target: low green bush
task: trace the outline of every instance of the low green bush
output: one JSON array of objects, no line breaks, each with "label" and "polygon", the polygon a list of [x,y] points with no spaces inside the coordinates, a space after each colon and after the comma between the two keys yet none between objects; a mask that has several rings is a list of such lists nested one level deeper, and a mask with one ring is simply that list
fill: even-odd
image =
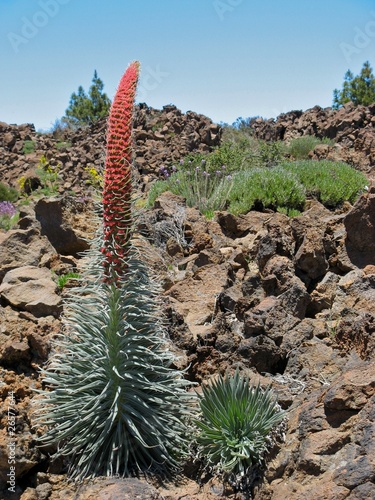
[{"label": "low green bush", "polygon": [[286,151],[296,160],[301,160],[309,158],[309,153],[319,144],[329,144],[331,145],[335,143],[327,138],[320,139],[315,136],[307,135],[292,139]]},{"label": "low green bush", "polygon": [[6,185],[6,184],[0,182],[0,202],[5,201],[14,202],[18,200],[19,195],[18,191],[14,188]]},{"label": "low green bush", "polygon": [[36,143],[34,141],[30,140],[25,140],[23,146],[23,154],[29,154],[34,152],[36,147]]},{"label": "low green bush", "polygon": [[48,161],[44,154],[40,159],[38,166],[35,171],[39,178],[40,178],[41,186],[40,192],[47,196],[52,196],[57,194],[59,186],[59,166],[51,166]]},{"label": "low green bush", "polygon": [[[259,142],[251,154],[243,152],[241,161],[239,154],[230,166],[220,163],[225,157],[228,161],[233,151],[227,144],[223,149],[219,148],[210,155],[193,155],[181,160],[177,167],[161,167],[160,172],[162,178],[153,184],[150,190],[147,204],[152,207],[156,199],[161,193],[168,191],[184,197],[188,206],[197,207],[202,213],[211,218],[215,211],[226,209],[236,215],[246,213],[253,209],[261,210],[270,209],[284,213],[291,217],[299,214],[304,209],[306,198],[315,198],[329,208],[334,208],[346,201],[353,203],[366,186],[367,180],[363,174],[347,164],[340,162],[307,160],[293,161],[281,161],[284,149],[277,143],[263,143]],[[263,167],[253,167],[259,164]]]},{"label": "low green bush", "polygon": [[70,141],[60,141],[56,143],[56,149],[63,152],[66,151],[71,148],[71,144],[72,145]]},{"label": "low green bush", "polygon": [[183,196],[186,200],[186,204],[191,207],[195,206],[204,214],[212,217],[213,211],[224,209],[227,201],[227,197],[232,185],[232,176],[228,174],[225,165],[213,172],[205,159],[201,160],[199,165],[196,160],[190,160],[180,163],[179,171],[174,165],[170,170],[164,167],[161,168],[161,173],[165,179],[156,181],[151,188],[148,197],[148,206],[153,206],[156,199],[160,194],[166,191],[170,191],[177,195]]},{"label": "low green bush", "polygon": [[282,141],[259,141],[255,156],[257,160],[256,166],[261,167],[270,167],[275,166],[285,159],[285,156],[287,152],[286,144]]},{"label": "low green bush", "polygon": [[239,171],[250,166],[251,156],[251,150],[243,144],[233,143],[235,142],[224,141],[219,147],[206,157],[207,167],[207,172],[214,173],[221,169],[224,164],[228,173]]},{"label": "low green bush", "polygon": [[238,173],[234,178],[233,185],[228,197],[229,201],[229,211],[236,215],[246,213],[255,208],[260,209],[269,208],[273,210],[283,209],[287,214],[290,210],[299,211],[303,210],[306,196],[304,187],[293,173],[288,173],[279,167],[275,167],[270,169],[253,169]]},{"label": "low green bush", "polygon": [[349,165],[342,162],[334,162],[326,160],[319,161],[309,160],[294,162],[287,162],[282,164],[281,167],[285,172],[288,172],[296,176],[301,184],[305,187],[307,196],[316,198],[323,204],[329,208],[334,208],[346,201],[353,203],[364,189],[368,182],[366,176]]},{"label": "low green bush", "polygon": [[233,143],[239,146],[243,149],[251,149],[259,142],[253,135],[252,129],[248,128],[238,128],[231,126],[225,125],[222,130],[222,142],[228,142]]}]

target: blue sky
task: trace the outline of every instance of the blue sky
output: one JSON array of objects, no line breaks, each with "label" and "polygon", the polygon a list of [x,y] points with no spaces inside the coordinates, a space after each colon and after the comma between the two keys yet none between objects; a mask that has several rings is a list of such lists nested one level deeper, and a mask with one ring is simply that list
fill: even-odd
[{"label": "blue sky", "polygon": [[331,106],[333,89],[341,86],[345,72],[349,68],[357,75],[366,59],[375,67],[375,0],[96,0],[0,0],[0,55],[1,59],[0,96],[0,120],[9,123],[34,123],[37,129],[49,129],[56,119],[64,115],[71,94],[81,85],[88,91],[95,68],[105,85],[104,91],[112,99],[123,72],[131,61],[140,60],[142,70],[137,100],[158,109],[167,104],[173,103],[184,112],[190,110],[207,115],[216,122],[232,122],[238,117],[261,116],[269,118],[294,109],[308,109],[317,104],[323,107]]}]

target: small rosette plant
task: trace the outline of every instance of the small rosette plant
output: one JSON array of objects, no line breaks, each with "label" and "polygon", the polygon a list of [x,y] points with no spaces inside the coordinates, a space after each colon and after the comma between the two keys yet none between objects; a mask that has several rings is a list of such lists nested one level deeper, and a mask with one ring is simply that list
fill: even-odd
[{"label": "small rosette plant", "polygon": [[137,62],[130,65],[122,78],[112,106],[108,127],[106,164],[103,195],[103,225],[86,256],[86,266],[80,273],[80,286],[73,288],[66,304],[64,316],[65,333],[57,343],[55,353],[42,373],[45,388],[36,399],[35,426],[46,428],[46,432],[39,438],[39,444],[47,451],[55,451],[55,457],[66,457],[71,477],[79,479],[101,475],[114,475],[127,476],[138,471],[176,468],[187,441],[186,420],[190,413],[191,394],[187,390],[188,383],[182,372],[173,368],[175,358],[170,349],[160,311],[158,288],[149,275],[147,264],[141,259],[139,245],[133,235],[131,203],[131,136],[132,116],[139,66]]},{"label": "small rosette plant", "polygon": [[284,414],[274,399],[270,387],[263,391],[259,385],[255,386],[251,385],[248,377],[243,377],[237,369],[233,376],[220,376],[209,385],[202,386],[202,395],[199,395],[201,415],[195,422],[199,430],[197,439],[199,454],[206,463],[220,473],[244,476],[251,467],[260,464],[267,449],[270,434],[273,428],[282,422]]}]

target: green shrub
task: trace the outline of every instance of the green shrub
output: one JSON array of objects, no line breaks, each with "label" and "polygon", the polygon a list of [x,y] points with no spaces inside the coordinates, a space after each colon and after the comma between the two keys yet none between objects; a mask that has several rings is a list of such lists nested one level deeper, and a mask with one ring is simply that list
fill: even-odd
[{"label": "green shrub", "polygon": [[30,140],[25,140],[23,146],[23,153],[25,154],[29,154],[34,152],[36,147],[36,143],[34,141]]},{"label": "green shrub", "polygon": [[[285,158],[288,152],[288,149],[284,141],[267,141],[256,139],[252,136],[248,128],[242,128],[238,129],[231,127],[225,127],[223,134],[226,143],[230,144],[234,151],[240,152],[241,156],[241,168],[234,168],[230,171],[237,171],[243,169],[254,167],[259,167],[257,168],[275,166]],[[226,165],[230,165],[229,160]]]},{"label": "green shrub", "polygon": [[249,212],[253,208],[261,209],[268,208],[275,210],[283,208],[288,212],[290,210],[302,210],[305,202],[305,189],[294,174],[286,172],[278,166],[270,169],[254,169],[241,172],[234,176],[233,187],[229,194],[229,211],[236,215]]},{"label": "green shrub", "polygon": [[243,145],[227,141],[222,143],[219,147],[206,157],[207,163],[206,167],[207,171],[213,174],[221,169],[223,165],[226,167],[227,174],[241,170],[249,166],[250,154],[250,150]]},{"label": "green shrub", "polygon": [[67,151],[70,147],[71,149],[71,142],[67,141],[60,141],[56,143],[56,149],[58,149],[60,151]]},{"label": "green shrub", "polygon": [[232,183],[232,176],[227,174],[226,166],[222,165],[221,168],[212,173],[208,171],[209,168],[208,161],[202,159],[199,166],[195,160],[190,160],[180,163],[180,167],[179,171],[174,165],[170,171],[163,166],[161,172],[164,176],[166,180],[160,180],[154,183],[150,190],[148,200],[148,205],[152,206],[159,195],[167,190],[177,195],[183,196],[186,200],[187,205],[191,207],[197,207],[204,214],[209,214],[212,216],[213,211],[224,209]]},{"label": "green shrub", "polygon": [[246,128],[238,128],[231,126],[224,126],[222,130],[222,142],[229,142],[237,145],[243,149],[248,149],[246,150],[253,149],[254,145],[258,143],[257,139],[253,137],[253,133],[252,129],[248,127]]},{"label": "green shrub", "polygon": [[283,141],[259,141],[255,156],[257,160],[256,166],[261,167],[271,167],[277,165],[284,159],[287,152],[287,147]]},{"label": "green shrub", "polygon": [[19,195],[18,191],[14,188],[6,185],[5,184],[0,182],[0,202],[3,201],[16,202],[19,196]]},{"label": "green shrub", "polygon": [[41,187],[40,191],[47,196],[52,196],[58,193],[59,170],[59,166],[51,166],[48,161],[43,154],[41,158],[40,158],[36,173],[40,179],[41,183]]},{"label": "green shrub", "polygon": [[305,160],[305,161],[283,163],[281,168],[285,171],[297,176],[300,182],[304,185],[307,195],[315,198],[329,208],[333,208],[345,201],[352,203],[356,200],[361,191],[363,191],[368,182],[366,176],[349,165],[345,163],[341,162]]},{"label": "green shrub", "polygon": [[[271,143],[259,142],[253,152],[232,157],[233,162],[230,167],[220,162],[225,158],[231,162],[231,154],[236,151],[227,145],[223,149],[219,148],[210,155],[192,155],[180,161],[178,169],[174,165],[170,168],[163,167],[159,170],[164,178],[154,183],[150,190],[147,204],[152,207],[155,200],[161,193],[168,191],[184,197],[188,206],[196,206],[204,215],[212,217],[214,211],[226,209],[236,215],[248,212],[253,209],[270,209],[294,216],[298,215],[304,208],[306,197],[314,197],[329,208],[335,208],[344,201],[354,202],[367,183],[366,177],[347,164],[341,162],[305,160],[297,161],[281,161],[285,150],[278,142]],[[312,137],[301,138],[307,143]],[[263,167],[253,167],[258,164]],[[274,167],[268,166],[276,163]],[[316,138],[312,138],[315,144]]]},{"label": "green shrub", "polygon": [[246,172],[250,169],[257,166],[268,166],[278,164],[284,156],[285,148],[281,142],[268,143],[264,141],[257,141],[249,136],[245,140],[236,142],[231,140],[224,141],[222,145],[209,154],[191,154],[179,162],[178,167],[161,167],[160,172],[164,179],[154,183],[150,190],[147,204],[152,207],[155,200],[161,193],[168,191],[184,197],[188,206],[196,206],[204,215],[212,217],[214,211],[223,209],[227,206],[232,185],[232,176],[238,172]]},{"label": "green shrub", "polygon": [[[153,207],[156,199],[163,193],[169,191],[174,192],[171,189],[170,183],[163,180],[157,180],[152,184],[148,193],[147,201],[146,203],[146,207]],[[176,194],[178,193],[173,193]]]},{"label": "green shrub", "polygon": [[301,160],[309,158],[309,153],[319,144],[333,144],[333,141],[327,138],[320,139],[315,136],[308,135],[306,136],[298,137],[291,140],[287,152],[296,160]]},{"label": "green shrub", "polygon": [[301,215],[301,211],[294,209],[289,209],[285,207],[279,207],[277,210],[277,212],[287,215],[292,218]]},{"label": "green shrub", "polygon": [[233,376],[221,376],[208,386],[203,386],[203,392],[200,399],[201,418],[196,420],[196,424],[199,429],[198,442],[200,456],[211,466],[225,473],[233,473],[241,476],[245,474],[248,468],[260,463],[267,449],[267,443],[271,430],[283,420],[285,415],[274,399],[270,387],[263,391],[259,386],[250,385],[248,377],[243,377],[237,370]]}]

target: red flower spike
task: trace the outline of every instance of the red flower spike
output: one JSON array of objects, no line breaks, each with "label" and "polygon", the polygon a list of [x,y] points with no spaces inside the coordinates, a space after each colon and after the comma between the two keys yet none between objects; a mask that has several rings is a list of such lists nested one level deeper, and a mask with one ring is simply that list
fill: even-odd
[{"label": "red flower spike", "polygon": [[[139,62],[133,62],[127,69],[121,80],[111,107],[108,125],[106,158],[103,193],[103,215],[104,235],[102,252],[105,257],[104,263],[105,273],[105,281],[110,284],[118,284],[120,280],[126,273],[126,257],[129,247],[130,230],[132,222],[131,215],[131,174],[132,152],[132,121],[135,95],[139,72]],[[121,254],[121,260],[117,257]]]}]

